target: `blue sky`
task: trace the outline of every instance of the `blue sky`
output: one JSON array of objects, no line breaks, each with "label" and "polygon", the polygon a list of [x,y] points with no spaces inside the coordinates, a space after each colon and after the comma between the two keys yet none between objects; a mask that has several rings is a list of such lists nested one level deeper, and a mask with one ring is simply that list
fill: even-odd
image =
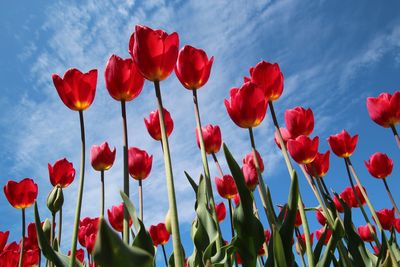
[{"label": "blue sky", "polygon": [[[67,109],[59,99],[51,80],[51,73],[63,74],[67,68],[76,67],[84,71],[94,68],[99,68],[99,78],[95,102],[85,114],[88,146],[106,141],[117,148],[116,164],[106,175],[107,196],[106,207],[119,203],[118,191],[122,186],[122,147],[120,107],[108,94],[104,86],[103,67],[111,53],[128,58],[127,45],[134,25],[138,23],[179,33],[181,45],[188,44],[202,48],[215,59],[209,83],[198,92],[203,123],[220,124],[224,140],[238,160],[251,150],[246,130],[237,128],[229,118],[222,101],[229,96],[229,88],[240,86],[243,76],[248,74],[248,69],[262,59],[279,63],[285,77],[284,94],[275,106],[282,125],[284,110],[295,106],[312,107],[316,121],[314,135],[320,136],[320,150],[329,149],[325,138],[344,129],[360,135],[353,162],[376,208],[380,209],[391,206],[381,182],[370,177],[362,162],[377,151],[387,153],[395,162],[394,174],[388,180],[397,201],[400,193],[398,150],[390,130],[381,128],[370,120],[365,106],[366,96],[375,96],[384,91],[392,93],[399,88],[400,54],[400,3],[396,1],[354,1],[340,3],[336,1],[165,1],[161,0],[141,1],[121,1],[33,1],[22,4],[12,1],[0,2],[0,81],[2,93],[0,97],[0,139],[0,180],[3,185],[10,179],[34,178],[39,185],[39,203],[42,218],[50,216],[45,207],[45,199],[50,189],[47,164],[65,156],[78,168],[80,155],[78,114]],[[191,94],[181,86],[175,76],[171,75],[161,86],[165,105],[175,121],[175,129],[170,138],[182,235],[187,254],[191,254],[190,225],[193,218],[194,193],[183,174],[184,169],[197,178],[201,171],[201,157],[195,141],[194,130],[195,125]],[[147,135],[143,120],[156,106],[152,84],[146,82],[142,94],[127,105],[130,146],[138,146],[154,155],[153,169],[149,178],[144,181],[145,211],[145,222],[147,226],[162,221],[168,208],[163,163],[160,146]],[[261,126],[255,129],[256,142],[267,166],[264,177],[271,189],[274,203],[286,202],[290,180],[280,153],[273,141],[273,125],[269,114]],[[97,216],[100,211],[100,176],[87,165],[82,216]],[[11,229],[11,240],[19,239],[20,227],[20,213],[9,205],[5,196],[0,194],[0,207],[4,215],[0,217],[0,230]],[[340,193],[347,185],[347,178],[342,160],[332,156],[330,173],[326,177],[326,183]],[[65,191],[65,219],[72,221],[77,186],[77,181]],[[317,204],[304,178],[300,176],[301,190],[305,204],[313,207]],[[69,245],[71,226],[65,224],[63,246],[66,250]],[[308,216],[312,230],[320,226],[311,212]],[[131,180],[131,198],[137,203],[136,183]],[[229,240],[229,230],[227,220],[223,225],[224,234]],[[356,213],[355,225],[363,224],[360,214]],[[219,158],[226,172],[227,168],[220,152]],[[33,208],[27,212],[28,220],[32,220]],[[215,167],[210,163],[212,175],[217,175]]]}]

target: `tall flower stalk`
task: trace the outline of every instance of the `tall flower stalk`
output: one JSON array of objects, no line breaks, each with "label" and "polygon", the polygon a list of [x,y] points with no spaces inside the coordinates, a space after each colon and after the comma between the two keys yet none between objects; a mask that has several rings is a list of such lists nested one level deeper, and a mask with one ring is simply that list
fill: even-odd
[{"label": "tall flower stalk", "polygon": [[22,267],[23,265],[23,257],[24,253],[25,233],[25,208],[22,208],[21,211],[22,216],[21,217],[22,221],[21,225],[22,229],[21,227],[22,236],[20,248],[19,265],[17,266]]}]

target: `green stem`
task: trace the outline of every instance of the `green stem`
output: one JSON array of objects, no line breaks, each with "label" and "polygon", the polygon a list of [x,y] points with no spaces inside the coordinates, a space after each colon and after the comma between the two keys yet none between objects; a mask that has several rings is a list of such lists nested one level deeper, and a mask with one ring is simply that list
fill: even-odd
[{"label": "green stem", "polygon": [[400,213],[398,208],[395,202],[390,189],[387,183],[386,178],[385,178],[383,179],[382,179],[384,184],[389,197],[393,206],[395,210],[398,215],[399,217],[400,215]]},{"label": "green stem", "polygon": [[20,211],[22,211],[22,236],[20,252],[19,261],[19,265],[17,266],[22,267],[23,265],[23,258],[24,250],[24,246],[25,240],[24,242],[25,236],[25,210],[24,208]]},{"label": "green stem", "polygon": [[142,180],[138,180],[138,186],[139,184],[138,188],[139,186],[138,191],[139,201],[139,207],[140,219],[143,223],[143,191]]},{"label": "green stem", "polygon": [[[230,220],[231,229],[232,239],[234,238],[235,234],[233,224],[233,211],[232,204],[233,206],[231,199],[228,199],[229,210]],[[238,267],[237,259],[235,255],[234,258],[235,266]]]},{"label": "green stem", "polygon": [[154,81],[155,93],[156,94],[161,130],[165,169],[166,175],[168,194],[169,204],[169,208],[171,216],[171,224],[173,244],[174,258],[175,263],[176,267],[184,267],[184,257],[181,242],[179,228],[178,213],[177,209],[175,192],[171,160],[168,139],[166,131],[165,124],[163,109],[162,100],[159,81]]},{"label": "green stem", "polygon": [[104,177],[104,170],[101,170],[101,199],[101,217],[104,217],[105,203],[105,194]]},{"label": "green stem", "polygon": [[77,241],[78,231],[80,219],[80,215],[82,202],[84,182],[85,164],[85,135],[84,124],[83,111],[79,111],[80,124],[81,132],[81,157],[80,174],[80,178],[78,192],[78,197],[75,215],[75,220],[74,224],[72,240],[71,249],[71,260],[69,266],[71,267],[75,267],[76,255]]},{"label": "green stem", "polygon": [[212,153],[212,156],[216,165],[218,171],[220,176],[221,176],[221,179],[224,175],[222,169],[216,156],[215,153]]},{"label": "green stem", "polygon": [[[121,110],[123,129],[123,163],[124,161],[123,184],[124,192],[129,198],[129,182],[128,161],[128,138],[127,127],[126,108],[126,104],[125,100],[121,100]],[[125,205],[124,206],[124,211],[123,230],[123,234],[122,232],[124,242],[129,245],[129,214],[127,209]]]},{"label": "green stem", "polygon": [[390,126],[396,141],[399,148],[400,148],[400,138],[396,128],[395,125],[392,125]]},{"label": "green stem", "polygon": [[[304,245],[299,242],[303,242],[301,238],[301,234],[298,228],[299,227],[295,227],[295,230],[298,241],[300,244],[300,246],[302,246]],[[303,254],[301,250],[300,252],[300,256],[302,265],[302,267],[306,267],[306,264],[304,258],[304,252]]]},{"label": "green stem", "polygon": [[163,253],[165,264],[165,266],[168,267],[168,263],[167,256],[164,245],[162,245],[161,244]]},{"label": "green stem", "polygon": [[61,247],[61,243],[62,227],[62,206],[59,211],[59,218],[58,233],[58,241],[59,247]]},{"label": "green stem", "polygon": [[[306,250],[308,263],[310,267],[315,266],[312,247],[310,235],[309,227],[304,208],[304,206],[301,195],[301,192],[299,191],[298,207],[300,214],[303,226],[306,244]],[[278,136],[278,140],[281,147],[281,149],[288,171],[292,180],[292,175],[295,171],[291,162],[289,156],[286,146],[283,140],[279,125],[275,112],[273,103],[274,102],[270,101],[268,102],[271,114],[272,119]]]}]

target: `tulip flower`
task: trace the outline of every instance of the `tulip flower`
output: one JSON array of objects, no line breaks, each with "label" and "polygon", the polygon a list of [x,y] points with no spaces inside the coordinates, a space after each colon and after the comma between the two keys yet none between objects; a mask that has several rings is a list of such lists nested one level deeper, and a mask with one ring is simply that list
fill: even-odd
[{"label": "tulip flower", "polygon": [[339,202],[339,198],[335,195],[333,198],[333,201],[336,208],[339,213],[343,213],[344,211],[344,209],[340,201]]},{"label": "tulip flower", "polygon": [[254,83],[264,91],[265,98],[269,101],[274,101],[278,99],[281,95],[283,91],[283,86],[284,80],[283,75],[278,64],[276,63],[272,64],[265,61],[261,61],[254,67],[250,68],[251,81]]},{"label": "tulip flower", "polygon": [[74,68],[68,70],[64,75],[64,77],[62,78],[56,74],[52,75],[53,82],[61,99],[66,106],[72,110],[77,111],[82,111],[88,108],[92,103],[94,99],[96,90],[97,78],[97,70],[95,69],[91,70],[87,73],[83,73],[79,70]]},{"label": "tulip flower", "polygon": [[[280,130],[285,146],[287,145],[287,141],[292,138],[289,131],[285,128],[281,127]],[[282,149],[280,144],[279,141],[278,134],[276,130],[274,133],[274,140],[279,149]]]},{"label": "tulip flower", "polygon": [[325,245],[327,245],[332,235],[332,233],[330,229],[328,228],[324,229],[326,228],[322,228],[320,229],[315,231],[317,240],[319,240],[323,234],[325,230],[326,232],[326,236],[324,242]]},{"label": "tulip flower", "polygon": [[[302,222],[299,210],[296,211],[295,222],[295,227],[300,227],[302,224]],[[284,212],[285,212],[284,217],[285,220],[286,218],[286,214],[287,216],[288,209],[286,208]],[[282,211],[282,207],[281,206],[279,207],[280,211]]]},{"label": "tulip flower", "polygon": [[310,108],[306,109],[302,107],[294,107],[296,108],[285,110],[285,123],[288,131],[293,139],[301,135],[309,136],[312,132],[314,128],[314,117],[313,112]]},{"label": "tulip flower", "polygon": [[89,254],[93,253],[92,252],[96,241],[97,233],[92,233],[94,234],[91,234],[87,236],[85,236],[85,242],[86,248]]},{"label": "tulip flower", "polygon": [[49,175],[51,184],[55,186],[59,185],[60,187],[65,188],[69,186],[73,181],[75,177],[75,170],[72,163],[65,158],[56,161],[53,166],[49,163],[48,166]]},{"label": "tulip flower", "polygon": [[394,225],[395,228],[398,233],[400,233],[400,218],[395,218]]},{"label": "tulip flower", "polygon": [[400,91],[396,91],[393,95],[386,93],[382,93],[376,98],[372,97],[368,97],[366,102],[369,115],[374,122],[383,127],[388,128],[397,124],[400,123]]},{"label": "tulip flower", "polygon": [[152,166],[152,164],[153,156],[149,156],[147,152],[136,147],[133,147],[129,148],[129,172],[132,178],[136,179],[137,180],[142,180],[146,178],[147,178],[150,173]]},{"label": "tulip flower", "polygon": [[319,223],[323,226],[325,225],[327,220],[321,208],[320,208],[316,210],[316,217]]},{"label": "tulip flower", "polygon": [[165,245],[168,241],[170,237],[170,234],[167,230],[164,223],[160,223],[156,225],[151,225],[149,229],[149,233],[152,239],[153,243],[153,245],[157,247],[159,245]]},{"label": "tulip flower", "polygon": [[379,152],[372,155],[371,156],[368,161],[364,161],[369,173],[374,177],[380,179],[384,179],[390,175],[393,169],[393,161],[385,154]]},{"label": "tulip flower", "polygon": [[[76,259],[81,263],[85,262],[84,261],[84,259],[85,253],[83,249],[78,249],[76,252]],[[70,256],[71,255],[71,251],[69,250],[68,252],[68,256]]]},{"label": "tulip flower", "polygon": [[232,88],[230,91],[230,100],[225,99],[224,103],[229,115],[236,125],[242,128],[253,128],[258,126],[263,120],[265,116],[268,102],[263,95],[263,91],[255,84],[251,82],[246,82],[239,88]]},{"label": "tulip flower", "polygon": [[271,232],[268,230],[264,230],[265,242],[268,244],[270,240],[271,236]]},{"label": "tulip flower", "polygon": [[9,231],[5,231],[5,232],[0,231],[0,255],[3,250],[7,242],[9,235]]},{"label": "tulip flower", "polygon": [[[156,140],[157,141],[161,141],[161,133],[159,115],[158,110],[156,110],[151,112],[148,119],[145,118],[144,120],[147,130],[152,138]],[[164,108],[163,110],[166,129],[167,135],[169,137],[172,132],[174,127],[174,123],[168,110]]]},{"label": "tulip flower", "polygon": [[207,54],[201,49],[198,49],[189,45],[185,45],[179,52],[175,68],[175,72],[177,77],[183,86],[187,89],[192,90],[196,90],[202,87],[208,81],[210,74],[211,68],[213,63],[214,57],[208,58]]},{"label": "tulip flower", "polygon": [[289,140],[287,144],[289,153],[296,162],[300,164],[310,164],[314,160],[316,156],[318,151],[318,146],[319,140],[318,136],[312,139],[304,135],[302,135],[294,139]]},{"label": "tulip flower", "polygon": [[376,214],[383,229],[386,230],[391,230],[391,229],[394,225],[395,221],[394,210],[394,208],[390,210],[385,208],[378,211],[377,210]]},{"label": "tulip flower", "polygon": [[116,55],[112,55],[107,62],[104,74],[105,78],[105,84],[108,91],[112,98],[118,101],[130,101],[137,97],[141,93],[144,83],[144,78],[139,72],[135,64],[131,58],[125,59],[120,58]]},{"label": "tulip flower", "polygon": [[236,194],[234,198],[233,199],[236,206],[238,206],[240,203],[240,198],[239,194]]},{"label": "tulip flower", "polygon": [[247,186],[249,190],[254,191],[258,183],[258,176],[257,171],[254,165],[250,164],[243,164],[242,169],[246,185]]},{"label": "tulip flower", "polygon": [[0,255],[0,266],[11,267],[19,266],[19,259],[20,251],[19,253],[20,247],[15,241],[11,243],[6,245],[3,250],[3,251]]},{"label": "tulip flower", "polygon": [[346,130],[344,130],[336,135],[332,135],[328,138],[328,142],[332,151],[339,157],[346,158],[350,157],[353,153],[356,147],[357,142],[358,140],[358,136],[357,134],[352,137],[349,134]]},{"label": "tulip flower", "polygon": [[319,178],[324,177],[327,173],[329,169],[329,164],[330,152],[329,150],[324,153],[317,153],[317,154],[313,162],[309,164],[305,165],[305,169],[309,175],[314,176],[321,177]]},{"label": "tulip flower", "polygon": [[226,216],[226,208],[224,203],[222,202],[221,202],[215,206],[218,222],[220,222],[224,220]]},{"label": "tulip flower", "polygon": [[97,171],[104,171],[109,170],[112,166],[115,160],[116,154],[116,149],[111,150],[108,143],[104,142],[100,145],[92,145],[90,152],[91,166]]},{"label": "tulip flower", "polygon": [[99,218],[93,218],[85,217],[80,222],[78,234],[78,238],[79,242],[83,247],[87,248],[87,246],[86,241],[89,240],[89,244],[92,241],[94,241],[89,239],[91,235],[96,234],[98,230],[98,228]]},{"label": "tulip flower", "polygon": [[4,188],[4,192],[7,199],[11,205],[15,208],[20,209],[24,209],[30,207],[35,201],[37,197],[38,193],[38,186],[33,180],[29,178],[25,178],[19,182],[12,181],[12,180],[8,181]]},{"label": "tulip flower", "polygon": [[[206,126],[202,127],[202,131],[206,153],[209,154],[218,153],[221,147],[222,142],[221,133],[219,126],[217,125],[214,126],[210,124],[206,125]],[[199,149],[200,147],[199,135],[197,129],[196,130],[196,141],[198,145]]]},{"label": "tulip flower", "polygon": [[[350,208],[355,208],[359,207],[358,203],[357,202],[356,197],[353,191],[352,187],[346,187],[342,193],[341,192],[340,196],[344,201]],[[360,201],[362,206],[366,204],[366,200],[361,193],[361,191],[357,184],[354,188],[358,198]]]},{"label": "tulip flower", "polygon": [[[122,203],[119,205],[112,206],[111,211],[109,208],[107,211],[108,215],[108,219],[112,227],[118,232],[123,232],[123,228],[124,208],[124,204]],[[133,225],[132,224],[132,220],[129,221],[129,226]]]},{"label": "tulip flower", "polygon": [[[373,232],[372,234],[369,226],[368,224],[363,226],[358,227],[358,232],[361,238],[364,242],[372,242],[374,239]],[[374,233],[376,233],[376,231],[375,226],[371,225],[373,229]]]},{"label": "tulip flower", "polygon": [[[255,167],[256,166],[254,160],[254,156],[252,152],[251,152],[247,154],[243,160],[243,164],[248,164]],[[264,163],[262,158],[258,151],[256,151],[257,159],[261,173],[262,172],[264,171]]]},{"label": "tulip flower", "polygon": [[[300,242],[302,247],[305,247],[306,243],[305,236],[306,235],[302,234],[298,236],[297,235],[298,241],[299,242]],[[314,233],[311,233],[310,235],[311,247],[313,244]]]},{"label": "tulip flower", "polygon": [[148,27],[136,24],[135,31],[131,36],[129,43],[129,51],[141,74],[149,81],[161,81],[165,79],[170,75],[174,68],[178,57],[179,41],[179,37],[177,33],[168,34],[161,30],[154,30]]},{"label": "tulip flower", "polygon": [[217,190],[221,197],[229,200],[234,198],[237,193],[237,190],[235,182],[232,176],[230,175],[225,175],[221,178],[215,177],[215,182],[217,189]]}]

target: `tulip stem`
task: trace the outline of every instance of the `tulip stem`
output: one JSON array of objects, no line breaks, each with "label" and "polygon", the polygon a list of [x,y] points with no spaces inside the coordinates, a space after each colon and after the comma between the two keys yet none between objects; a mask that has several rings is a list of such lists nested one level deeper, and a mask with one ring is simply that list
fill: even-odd
[{"label": "tulip stem", "polygon": [[138,189],[139,201],[139,207],[140,219],[143,223],[143,191],[142,180],[140,180],[142,179],[138,180],[139,190]]},{"label": "tulip stem", "polygon": [[197,94],[197,90],[192,90],[193,94],[193,98],[195,118],[196,119],[197,131],[199,138],[200,147],[204,173],[205,175],[205,179],[208,197],[209,205],[210,210],[216,224],[217,230],[219,234],[220,238],[219,243],[218,241],[216,245],[218,251],[223,244],[222,236],[215,208],[215,203],[211,183],[209,167],[206,153],[203,135],[200,115]]},{"label": "tulip stem", "polygon": [[[303,241],[301,237],[301,234],[298,227],[295,227],[295,230],[296,236],[298,240],[297,242],[299,243],[302,248],[303,246]],[[299,251],[300,256],[302,265],[302,267],[306,267],[306,264],[304,259],[304,255],[303,251]],[[301,241],[301,245],[300,243]]]},{"label": "tulip stem", "polygon": [[400,149],[400,138],[396,128],[395,125],[391,125],[390,127],[391,127],[393,133],[398,146]]},{"label": "tulip stem", "polygon": [[[128,197],[129,195],[129,182],[128,161],[128,138],[127,127],[126,108],[126,104],[125,100],[121,100],[121,112],[122,116],[123,132],[123,157],[124,163],[123,184],[124,192]],[[126,244],[129,244],[129,213],[124,203],[124,211],[123,230],[123,234],[122,232],[123,239]]]},{"label": "tulip stem", "polygon": [[105,195],[104,178],[104,170],[102,170],[100,171],[101,177],[101,217],[104,217],[105,203]]},{"label": "tulip stem", "polygon": [[83,111],[81,110],[80,109],[79,113],[81,133],[81,157],[80,174],[80,178],[78,192],[78,197],[76,209],[75,214],[75,219],[73,231],[71,250],[71,260],[69,266],[71,267],[75,267],[76,255],[77,241],[78,231],[80,219],[80,215],[82,202],[84,182],[85,164],[85,133],[84,124]]},{"label": "tulip stem", "polygon": [[62,207],[60,207],[59,214],[59,218],[58,233],[58,242],[60,248],[61,246],[61,242],[62,226]]},{"label": "tulip stem", "polygon": [[155,93],[156,95],[159,114],[161,132],[164,158],[164,162],[166,175],[167,185],[168,191],[169,209],[171,216],[171,225],[173,244],[174,260],[176,267],[184,267],[184,256],[183,254],[180,236],[178,215],[175,192],[173,176],[171,160],[169,147],[168,138],[166,130],[164,116],[162,100],[159,81],[154,81]]},{"label": "tulip stem", "polygon": [[212,156],[216,165],[218,171],[220,176],[221,176],[221,179],[224,175],[222,169],[217,158],[215,153],[212,153]]},{"label": "tulip stem", "polygon": [[358,194],[355,189],[355,186],[353,181],[352,178],[347,160],[344,157],[344,160],[348,177],[352,190],[353,194],[360,209],[367,224],[369,229],[373,236],[374,240],[376,244],[380,249],[381,245],[374,230],[366,212],[362,204]]},{"label": "tulip stem", "polygon": [[[232,239],[234,238],[235,234],[233,224],[233,211],[232,204],[233,206],[231,199],[228,199],[229,210],[230,220],[231,229]],[[234,258],[235,266],[237,267],[238,265],[236,256],[234,256]],[[213,154],[214,156],[214,153]]]},{"label": "tulip stem", "polygon": [[398,208],[395,202],[390,189],[387,183],[386,178],[385,178],[383,179],[382,179],[385,186],[387,192],[394,208],[396,212],[398,215],[399,217],[400,215],[400,213]]},{"label": "tulip stem", "polygon": [[168,267],[168,262],[166,253],[164,245],[161,245],[163,253],[165,264],[166,267]]},{"label": "tulip stem", "polygon": [[17,266],[22,267],[23,265],[23,258],[24,250],[25,228],[25,208],[24,208],[20,211],[22,211],[22,233],[21,248],[19,258],[19,265]]},{"label": "tulip stem", "polygon": [[[307,258],[309,266],[315,266],[313,253],[311,241],[309,228],[307,218],[304,209],[304,205],[302,199],[300,189],[299,194],[298,207],[300,214],[303,226],[305,237]],[[278,135],[278,139],[281,149],[288,171],[292,180],[292,175],[295,171],[289,157],[288,152],[281,133],[279,125],[274,108],[273,102],[269,100],[268,104],[270,109],[271,115],[276,131]]]},{"label": "tulip stem", "polygon": [[52,212],[52,221],[51,225],[50,240],[50,245],[53,249],[54,247],[55,231],[55,219],[56,213]]}]

